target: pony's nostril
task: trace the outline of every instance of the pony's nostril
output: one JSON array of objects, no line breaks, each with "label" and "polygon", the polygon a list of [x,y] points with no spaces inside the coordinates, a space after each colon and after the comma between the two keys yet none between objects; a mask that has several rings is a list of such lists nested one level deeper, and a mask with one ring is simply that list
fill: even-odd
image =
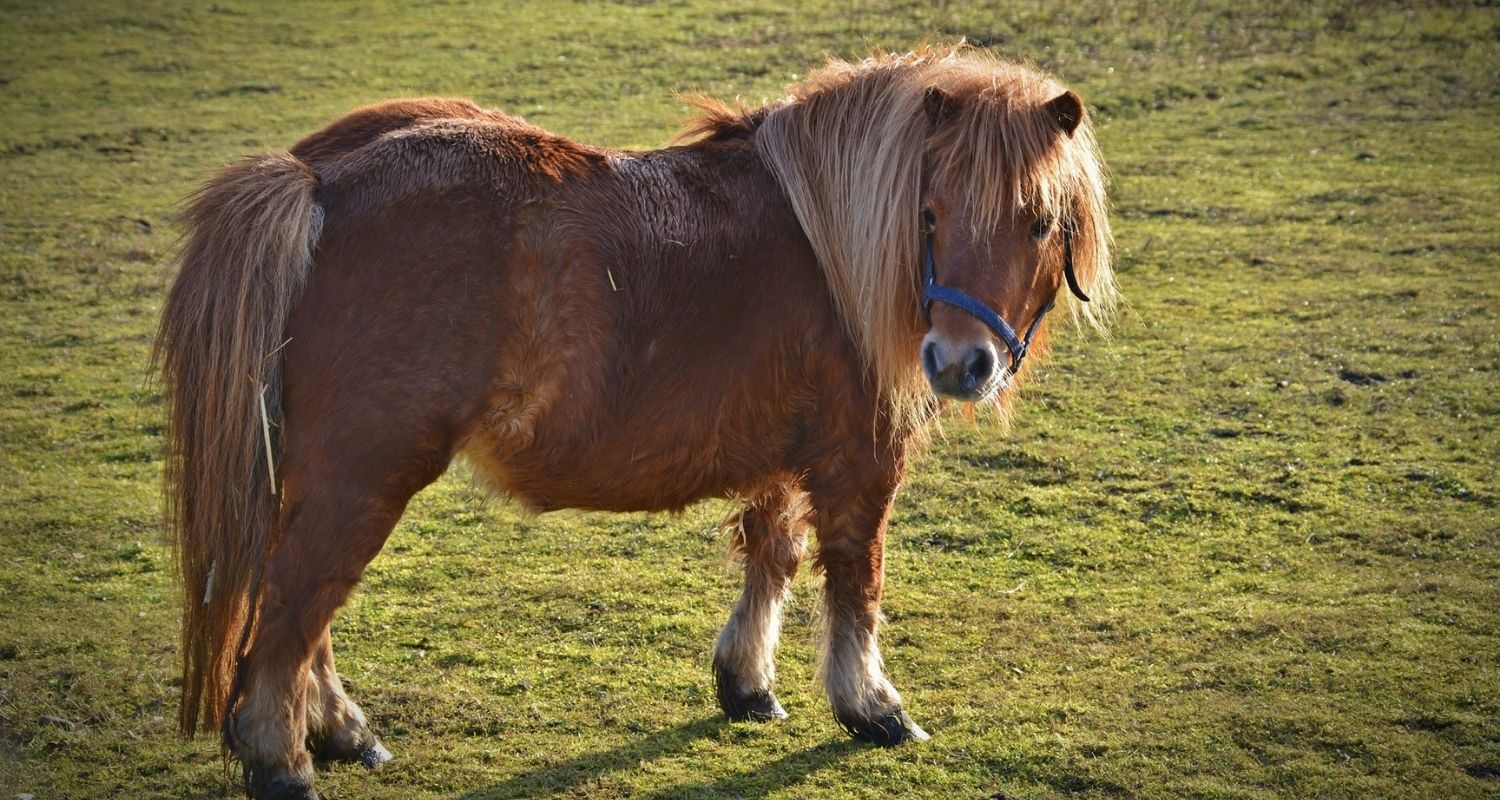
[{"label": "pony's nostril", "polygon": [[923,348],[922,355],[924,367],[930,377],[935,377],[939,374],[940,370],[937,359],[935,342],[928,342]]},{"label": "pony's nostril", "polygon": [[986,384],[992,376],[994,371],[994,360],[989,350],[984,348],[977,348],[971,352],[968,367],[965,373],[964,381],[966,390],[972,390]]}]

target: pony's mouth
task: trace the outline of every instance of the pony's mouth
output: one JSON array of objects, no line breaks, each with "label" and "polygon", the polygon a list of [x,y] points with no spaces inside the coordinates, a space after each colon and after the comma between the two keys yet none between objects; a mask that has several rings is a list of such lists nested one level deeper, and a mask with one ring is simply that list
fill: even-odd
[{"label": "pony's mouth", "polygon": [[940,397],[968,403],[982,403],[989,402],[997,396],[1008,380],[1003,377],[997,377],[980,386],[970,389],[957,388],[935,381],[929,375],[929,384],[935,394]]}]

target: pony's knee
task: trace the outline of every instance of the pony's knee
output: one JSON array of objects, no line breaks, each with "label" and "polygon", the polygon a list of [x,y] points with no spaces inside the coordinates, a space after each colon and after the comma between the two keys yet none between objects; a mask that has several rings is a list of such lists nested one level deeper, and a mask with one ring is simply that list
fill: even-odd
[{"label": "pony's knee", "polygon": [[805,495],[790,489],[783,488],[748,505],[738,515],[734,548],[744,559],[748,572],[773,581],[788,581],[799,568],[805,556],[809,510]]},{"label": "pony's knee", "polygon": [[778,535],[769,539],[765,548],[764,562],[767,570],[786,581],[790,581],[802,564],[806,553],[806,535],[795,531],[780,531]]}]

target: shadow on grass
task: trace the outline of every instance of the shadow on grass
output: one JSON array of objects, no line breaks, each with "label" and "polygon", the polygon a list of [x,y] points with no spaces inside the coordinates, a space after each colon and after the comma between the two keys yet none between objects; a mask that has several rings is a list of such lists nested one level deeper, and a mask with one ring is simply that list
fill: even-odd
[{"label": "shadow on grass", "polygon": [[[637,769],[643,762],[686,750],[695,739],[716,735],[731,724],[722,718],[714,717],[685,724],[609,750],[582,755],[550,767],[523,772],[499,783],[462,794],[459,800],[506,800],[547,796],[566,792],[615,772]],[[730,796],[744,798],[756,798],[798,784],[817,771],[865,747],[851,740],[841,739],[824,743],[733,774],[700,782],[667,787],[642,796],[643,800],[665,800],[675,798]]]}]

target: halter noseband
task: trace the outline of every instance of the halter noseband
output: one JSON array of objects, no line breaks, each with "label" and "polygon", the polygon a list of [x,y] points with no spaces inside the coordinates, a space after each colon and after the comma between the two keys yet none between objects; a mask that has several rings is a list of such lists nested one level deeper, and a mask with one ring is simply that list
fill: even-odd
[{"label": "halter noseband", "polygon": [[[1010,374],[1015,375],[1028,351],[1034,335],[1045,316],[1055,306],[1055,296],[1040,309],[1022,337],[997,313],[975,297],[959,290],[936,283],[935,259],[933,250],[936,216],[932,210],[924,205],[922,209],[922,219],[924,234],[923,257],[924,281],[921,302],[925,320],[931,326],[931,308],[934,302],[942,302],[960,309],[982,322],[1005,343],[1011,355]],[[1073,231],[1069,225],[1063,227],[1064,273],[1070,290],[1081,302],[1089,302],[1089,298],[1079,286],[1073,264],[1071,242]]]}]

